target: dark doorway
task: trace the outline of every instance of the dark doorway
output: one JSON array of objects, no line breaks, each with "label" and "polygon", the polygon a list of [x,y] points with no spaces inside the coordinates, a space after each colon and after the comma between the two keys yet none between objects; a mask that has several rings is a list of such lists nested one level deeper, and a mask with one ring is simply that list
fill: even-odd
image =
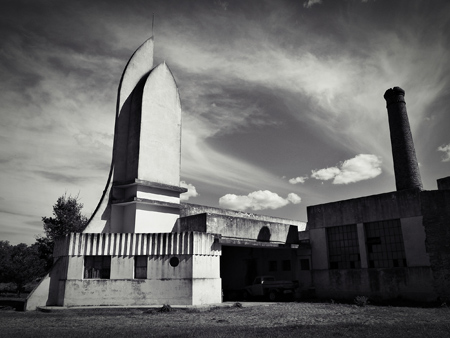
[{"label": "dark doorway", "polygon": [[277,280],[294,280],[295,272],[295,263],[290,260],[297,255],[292,255],[292,250],[288,249],[254,247],[222,246],[222,254],[220,260],[220,273],[222,281],[222,287],[225,301],[242,300],[242,295],[245,287],[252,284],[254,280],[257,276],[272,276]]}]

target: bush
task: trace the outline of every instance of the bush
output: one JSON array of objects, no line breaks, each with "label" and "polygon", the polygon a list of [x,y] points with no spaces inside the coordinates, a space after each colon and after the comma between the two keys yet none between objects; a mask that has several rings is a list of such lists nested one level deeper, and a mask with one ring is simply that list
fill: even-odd
[{"label": "bush", "polygon": [[175,310],[170,306],[171,305],[165,304],[157,311],[160,312],[171,312]]},{"label": "bush", "polygon": [[357,296],[354,300],[355,304],[360,307],[363,307],[369,304],[369,298],[365,296]]}]

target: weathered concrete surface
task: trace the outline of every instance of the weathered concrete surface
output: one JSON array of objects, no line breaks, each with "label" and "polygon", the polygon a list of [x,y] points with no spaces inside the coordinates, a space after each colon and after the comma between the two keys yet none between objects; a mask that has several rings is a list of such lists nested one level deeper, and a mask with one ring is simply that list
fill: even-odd
[{"label": "weathered concrete surface", "polygon": [[422,183],[418,163],[416,157],[414,145],[410,127],[404,98],[405,94],[404,90],[398,87],[395,87],[385,92],[384,97],[386,99],[389,123],[392,150],[396,184],[397,190],[416,189],[422,189]]},{"label": "weathered concrete surface", "polygon": [[437,180],[438,191],[439,190],[450,190],[450,176],[443,178]]},{"label": "weathered concrete surface", "polygon": [[24,307],[25,311],[36,310],[37,307],[43,306],[47,305],[49,295],[50,281],[50,277],[48,273],[35,288],[29,295],[26,300]]},{"label": "weathered concrete surface", "polygon": [[272,222],[259,220],[236,217],[224,215],[205,213],[206,214],[195,215],[181,218],[179,224],[177,231],[199,231],[208,233],[219,234],[221,238],[234,239],[237,241],[250,241],[274,243],[287,244],[298,244],[298,227],[294,225],[276,223]]},{"label": "weathered concrete surface", "polygon": [[362,269],[340,270],[312,270],[314,285],[317,297],[324,299],[352,299],[357,296],[365,295],[371,298],[388,300],[400,297],[409,300],[429,302],[436,300],[436,294],[434,291],[432,283],[432,273],[430,267],[417,267],[405,269]]},{"label": "weathered concrete surface", "polygon": [[434,281],[434,287],[439,298],[443,301],[450,301],[450,190],[439,190],[437,191],[424,191],[421,195],[422,199],[423,219],[423,224],[425,229],[426,239],[426,249],[430,258],[430,263]]},{"label": "weathered concrete surface", "polygon": [[65,281],[65,291],[64,306],[97,306],[114,305],[119,306],[176,304],[179,305],[192,305],[192,279],[133,279],[113,280],[109,279],[95,280],[83,280],[69,280]]},{"label": "weathered concrete surface", "polygon": [[299,231],[303,231],[306,227],[306,222],[303,221],[293,220],[282,218],[256,214],[226,209],[213,207],[182,202],[181,204],[180,217],[184,217],[189,216],[207,213],[220,215],[231,216],[241,218],[257,220],[283,224],[294,225],[298,227]]},{"label": "weathered concrete surface", "polygon": [[178,232],[187,231],[195,231],[211,233],[220,235],[223,239],[234,239],[242,241],[254,241],[264,243],[296,244],[299,243],[298,233],[306,227],[305,222],[290,220],[274,217],[253,214],[186,203],[181,203],[181,216],[179,224],[174,230]]},{"label": "weathered concrete surface", "polygon": [[425,244],[426,240],[425,229],[423,225],[423,216],[416,216],[418,217],[404,218],[400,220],[406,256],[408,267],[417,267],[430,266],[429,256],[426,251]]},{"label": "weathered concrete surface", "polygon": [[[333,297],[349,298],[359,294],[371,295],[384,298],[404,297],[412,300],[435,301],[437,297],[449,300],[450,280],[450,203],[450,190],[424,191],[417,189],[411,189],[308,207],[308,227],[311,246],[313,283],[321,297]],[[407,268],[377,269],[367,268],[367,250],[364,223],[399,219],[402,232]],[[368,269],[340,270],[329,270],[326,228],[348,224],[357,224],[359,249],[361,266]]]},{"label": "weathered concrete surface", "polygon": [[311,257],[312,263],[312,269],[317,270],[328,269],[329,265],[327,244],[326,231],[324,228],[319,229],[311,229],[310,232]]},{"label": "weathered concrete surface", "polygon": [[412,217],[421,215],[420,190],[416,189],[412,189],[352,199],[307,207],[308,221],[307,229],[311,229],[325,227],[360,223]]}]

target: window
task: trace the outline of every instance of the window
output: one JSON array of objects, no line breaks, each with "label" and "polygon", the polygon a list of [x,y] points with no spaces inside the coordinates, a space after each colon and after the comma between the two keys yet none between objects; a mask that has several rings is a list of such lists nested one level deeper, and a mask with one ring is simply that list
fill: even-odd
[{"label": "window", "polygon": [[300,259],[300,266],[301,270],[310,270],[310,264],[309,259]]},{"label": "window", "polygon": [[173,267],[177,267],[179,265],[179,261],[180,262],[178,257],[172,257],[169,262],[169,264]]},{"label": "window", "polygon": [[269,271],[274,272],[272,271],[277,271],[278,267],[277,269],[277,261],[269,261]]},{"label": "window", "polygon": [[291,271],[291,261],[289,260],[283,260],[282,263],[282,270],[285,271]]},{"label": "window", "polygon": [[330,269],[356,269],[361,268],[357,230],[356,225],[345,225],[343,226],[339,226],[327,228],[328,249]]},{"label": "window", "polygon": [[147,277],[147,271],[148,257],[146,256],[135,256],[135,271],[134,278],[137,279],[146,279]]},{"label": "window", "polygon": [[368,268],[382,268],[403,267],[407,266],[400,222],[399,218],[394,220],[382,221],[366,223],[364,224],[365,228],[368,259]]},{"label": "window", "polygon": [[84,279],[110,279],[111,258],[110,256],[85,256],[84,261]]}]

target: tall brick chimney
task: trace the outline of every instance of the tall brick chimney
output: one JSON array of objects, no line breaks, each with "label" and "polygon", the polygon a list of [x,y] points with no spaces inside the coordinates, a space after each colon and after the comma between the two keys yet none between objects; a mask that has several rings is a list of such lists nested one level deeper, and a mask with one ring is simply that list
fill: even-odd
[{"label": "tall brick chimney", "polygon": [[404,90],[398,87],[395,87],[386,91],[384,95],[387,105],[390,133],[395,175],[396,187],[397,191],[409,189],[422,189],[422,184],[412,136],[406,108],[406,104],[404,98],[405,94]]}]

